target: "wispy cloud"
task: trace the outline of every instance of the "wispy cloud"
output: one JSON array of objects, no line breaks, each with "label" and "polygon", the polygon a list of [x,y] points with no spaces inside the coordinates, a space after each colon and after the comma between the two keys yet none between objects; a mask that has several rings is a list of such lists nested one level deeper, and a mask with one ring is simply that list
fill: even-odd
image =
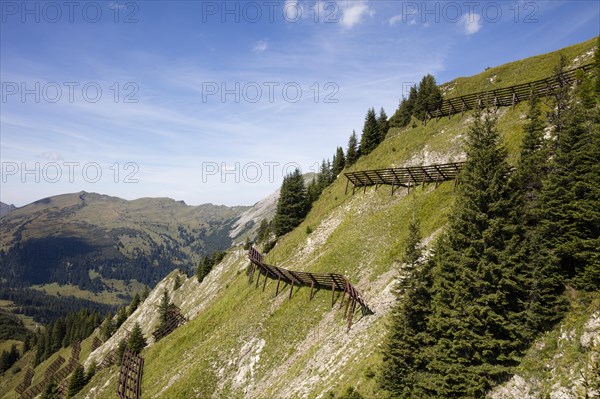
[{"label": "wispy cloud", "polygon": [[375,13],[374,9],[369,7],[366,1],[355,1],[351,2],[343,2],[339,4],[341,10],[341,14],[340,23],[344,28],[350,29],[361,23],[365,17],[370,16],[372,17]]},{"label": "wispy cloud", "polygon": [[261,53],[265,52],[268,48],[268,44],[267,40],[259,40],[259,41],[255,43],[252,50],[256,53]]},{"label": "wispy cloud", "polygon": [[481,21],[481,15],[474,13],[465,13],[461,18],[458,23],[463,28],[463,32],[467,35],[471,35],[476,33],[482,28]]},{"label": "wispy cloud", "polygon": [[396,25],[397,23],[401,22],[402,18],[402,15],[400,14],[393,16],[388,20],[389,25],[392,26]]}]

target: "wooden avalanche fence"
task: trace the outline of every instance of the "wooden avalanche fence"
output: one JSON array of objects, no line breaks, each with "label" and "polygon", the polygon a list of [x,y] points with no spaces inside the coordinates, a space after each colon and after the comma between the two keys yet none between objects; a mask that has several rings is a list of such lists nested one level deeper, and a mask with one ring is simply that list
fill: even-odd
[{"label": "wooden avalanche fence", "polygon": [[101,346],[102,342],[97,336],[95,336],[92,343],[91,350],[92,352]]},{"label": "wooden avalanche fence", "polygon": [[294,286],[311,286],[309,301],[314,297],[314,293],[316,289],[327,289],[332,291],[332,308],[335,304],[335,293],[337,291],[342,293],[340,308],[344,307],[344,302],[347,294],[347,300],[345,303],[344,317],[347,318],[348,328],[349,330],[352,324],[353,318],[357,305],[360,306],[363,315],[369,315],[373,313],[358,292],[344,275],[332,273],[313,273],[287,270],[279,267],[266,264],[263,260],[263,255],[254,248],[252,246],[249,251],[249,257],[251,264],[248,274],[250,283],[252,283],[255,272],[258,272],[256,280],[256,287],[258,287],[261,274],[265,276],[263,283],[263,291],[265,290],[267,278],[277,280],[277,284],[275,296],[277,296],[282,282],[290,286],[289,298],[291,298],[293,292]]},{"label": "wooden avalanche fence", "polygon": [[124,353],[122,360],[117,387],[117,396],[121,399],[139,399],[141,396],[141,383],[143,371],[144,359],[133,352],[132,352],[127,348]]},{"label": "wooden avalanche fence", "polygon": [[353,184],[352,193],[354,194],[355,189],[362,187],[365,189],[370,186],[390,185],[392,196],[396,188],[403,187],[407,187],[410,193],[410,188],[420,184],[433,183],[437,185],[443,181],[454,180],[456,185],[459,175],[465,162],[456,162],[444,164],[436,164],[424,166],[416,166],[393,168],[360,171],[343,173],[347,177],[346,190],[347,194],[349,182]]},{"label": "wooden avalanche fence", "polygon": [[[49,365],[44,374],[44,379],[40,381],[35,385],[28,389],[20,393],[18,392],[22,398],[30,399],[34,398],[40,394],[44,388],[53,378],[56,373],[65,361],[65,359],[61,356],[59,356]],[[33,371],[31,374],[31,379],[33,376]],[[29,384],[31,384],[31,380],[29,380]]]},{"label": "wooden avalanche fence", "polygon": [[153,334],[155,341],[159,341],[162,338],[169,334],[178,327],[188,321],[181,313],[180,309],[176,305],[172,304],[169,308],[169,312],[167,314],[167,318],[166,322],[159,326]]},{"label": "wooden avalanche fence", "polygon": [[23,380],[20,384],[19,383],[15,389],[15,390],[18,394],[22,396],[26,389],[30,387],[35,373],[33,369],[29,368],[28,368],[25,373]]},{"label": "wooden avalanche fence", "polygon": [[427,115],[432,118],[437,117],[450,116],[480,107],[491,106],[497,107],[502,106],[514,106],[518,103],[529,99],[534,92],[538,97],[543,97],[553,94],[557,88],[566,85],[570,85],[577,80],[577,74],[581,71],[585,73],[590,72],[593,68],[593,64],[587,64],[560,74],[537,80],[512,86],[491,90],[443,100],[439,103],[427,108]]}]

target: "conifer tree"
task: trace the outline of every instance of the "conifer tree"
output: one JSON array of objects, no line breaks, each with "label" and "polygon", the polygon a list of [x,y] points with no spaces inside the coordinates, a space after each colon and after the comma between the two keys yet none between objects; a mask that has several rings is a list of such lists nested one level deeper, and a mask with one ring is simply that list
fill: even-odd
[{"label": "conifer tree", "polygon": [[26,353],[31,349],[32,345],[32,337],[29,333],[28,335],[26,335],[23,345],[23,353]]},{"label": "conifer tree", "polygon": [[161,325],[167,322],[169,314],[171,302],[168,290],[164,289],[160,304],[159,305],[159,320]]},{"label": "conifer tree", "polygon": [[60,399],[61,397],[59,390],[59,389],[56,383],[52,381],[50,381],[46,386],[41,397],[43,399]]},{"label": "conifer tree", "polygon": [[377,124],[379,133],[379,137],[378,142],[379,143],[383,142],[387,135],[387,133],[389,129],[389,124],[388,120],[387,115],[382,107],[379,114],[377,118]]},{"label": "conifer tree", "polygon": [[367,113],[364,124],[361,138],[360,147],[360,155],[367,155],[376,148],[380,141],[380,135],[377,120],[376,114],[374,108],[370,108]]},{"label": "conifer tree", "polygon": [[400,104],[398,109],[390,119],[390,126],[395,127],[406,127],[410,123],[414,110],[416,102],[417,96],[417,86],[412,86],[409,91],[409,94],[407,98],[403,98]]},{"label": "conifer tree", "polygon": [[304,186],[304,180],[299,169],[296,170],[284,178],[281,188],[274,220],[274,228],[276,236],[279,237],[287,233],[300,224],[303,220],[307,213],[309,205],[307,199],[306,190]]},{"label": "conifer tree", "polygon": [[428,321],[432,311],[431,302],[431,291],[432,281],[431,270],[433,265],[433,261],[429,261],[417,266],[409,280],[396,291],[396,299],[388,334],[384,342],[383,363],[378,376],[379,386],[396,398],[413,398],[428,397],[432,393],[432,389],[425,389],[418,383],[422,381],[421,375],[427,366],[427,352],[423,351],[434,343],[427,329]]},{"label": "conifer tree", "polygon": [[342,147],[337,147],[335,157],[334,155],[332,167],[333,177],[334,178],[336,178],[342,171],[345,168],[346,164],[346,160],[343,149]]},{"label": "conifer tree", "polygon": [[46,339],[46,335],[43,331],[38,333],[39,335],[37,340],[36,349],[36,353],[34,363],[35,367],[45,359],[46,348],[47,346]]},{"label": "conifer tree", "polygon": [[525,218],[525,222],[527,226],[535,226],[539,217],[539,197],[541,190],[543,181],[548,172],[548,166],[549,150],[544,139],[544,130],[547,124],[542,120],[539,99],[534,95],[532,95],[529,102],[529,110],[527,114],[527,123],[524,127],[524,136],[521,149],[518,167],[516,171],[514,181],[519,194],[523,196],[522,201],[525,209],[521,208]]},{"label": "conifer tree", "polygon": [[381,374],[381,386],[395,396],[404,397],[460,398],[481,397],[494,384],[506,378],[525,347],[526,328],[522,320],[526,287],[522,287],[515,258],[507,249],[513,245],[514,222],[513,211],[515,203],[508,180],[510,170],[494,119],[488,112],[482,116],[479,110],[475,115],[475,121],[468,133],[467,146],[467,161],[461,173],[461,183],[455,206],[446,231],[436,243],[432,259],[416,270],[414,285],[405,292],[406,299],[400,302],[395,312],[384,358],[384,367]]},{"label": "conifer tree", "polygon": [[86,384],[91,380],[96,373],[97,371],[97,364],[95,358],[91,363],[86,373]]},{"label": "conifer tree", "polygon": [[258,229],[257,232],[257,241],[259,242],[263,241],[267,232],[269,222],[265,219],[262,219]]},{"label": "conifer tree", "polygon": [[427,109],[436,105],[442,100],[442,95],[436,83],[435,78],[429,74],[424,76],[419,84],[416,97],[412,114],[420,120],[424,120],[426,115]]},{"label": "conifer tree", "polygon": [[127,347],[127,342],[125,339],[121,339],[118,344],[116,353],[115,354],[117,360],[117,364],[120,365],[122,364],[122,360]]},{"label": "conifer tree", "polygon": [[409,267],[411,271],[415,269],[418,265],[422,254],[422,250],[420,242],[421,238],[420,228],[419,221],[414,214],[408,225],[408,236],[402,260],[403,263]]},{"label": "conifer tree", "polygon": [[12,344],[10,350],[3,350],[0,359],[0,375],[7,370],[20,358],[20,354],[15,344]]},{"label": "conifer tree", "polygon": [[481,397],[493,384],[505,379],[523,345],[522,330],[515,326],[522,311],[521,299],[525,296],[516,270],[506,263],[507,248],[513,235],[512,212],[515,206],[508,180],[510,171],[506,151],[501,143],[495,120],[490,114],[477,112],[467,138],[467,161],[461,173],[461,183],[456,205],[447,231],[438,250],[433,275],[434,279],[432,301],[433,315],[429,321],[430,331],[436,342],[430,352],[432,359],[427,366],[427,375],[423,387],[435,386],[436,395],[443,397]]},{"label": "conifer tree", "polygon": [[565,77],[564,73],[567,67],[568,62],[565,56],[561,54],[559,62],[554,69],[554,73],[558,78],[558,86],[555,88],[551,97],[551,101],[550,106],[552,110],[548,116],[551,124],[554,130],[554,135],[559,139],[564,126],[564,115],[567,110],[569,99],[569,84]]},{"label": "conifer tree", "polygon": [[426,335],[427,317],[430,310],[431,263],[423,264],[422,259],[421,236],[418,219],[413,215],[408,227],[409,232],[402,259],[402,270],[407,276],[401,277],[395,291],[396,302],[392,315],[392,322],[388,336],[385,342],[384,360],[379,379],[380,386],[397,397],[402,397],[411,390],[404,385],[415,386],[410,381],[413,377],[412,372],[416,369],[415,365],[416,357],[413,349],[427,344]]},{"label": "conifer tree", "polygon": [[354,388],[350,387],[346,389],[342,395],[337,398],[338,399],[364,399],[364,397],[357,391]]},{"label": "conifer tree", "polygon": [[317,200],[321,192],[319,188],[319,186],[317,182],[317,178],[316,177],[312,179],[308,185],[307,190],[307,202],[310,204]]},{"label": "conifer tree", "polygon": [[131,315],[138,307],[141,302],[141,298],[139,294],[140,293],[136,293],[132,299],[132,300],[130,303],[128,310],[128,315]]},{"label": "conifer tree", "polygon": [[119,308],[117,312],[117,316],[115,326],[117,330],[126,320],[127,318],[127,311],[125,306],[123,306]]},{"label": "conifer tree", "polygon": [[174,291],[178,289],[181,285],[181,279],[179,274],[178,273],[175,277],[174,281],[174,285],[173,289]]},{"label": "conifer tree", "polygon": [[557,137],[555,139],[555,152],[551,162],[551,171],[542,191],[542,236],[544,248],[556,257],[556,261],[563,275],[581,288],[592,290],[600,288],[600,256],[597,249],[600,245],[600,183],[598,178],[600,171],[600,108],[598,96],[594,101],[585,100],[586,90],[576,90],[574,98],[570,98],[569,94],[557,97],[565,104],[562,112],[554,111],[552,120]]},{"label": "conifer tree", "polygon": [[196,272],[196,274],[197,280],[200,284],[210,272],[212,269],[212,265],[213,267],[211,260],[207,257],[203,257],[199,263]]},{"label": "conifer tree", "polygon": [[148,297],[150,293],[149,287],[146,284],[144,287],[144,290],[141,296],[142,301],[145,301]]},{"label": "conifer tree", "polygon": [[358,144],[356,133],[354,129],[349,139],[348,145],[346,153],[346,165],[349,166],[353,165],[358,159],[360,155],[359,153]]},{"label": "conifer tree", "polygon": [[101,326],[100,334],[102,339],[106,341],[113,335],[116,329],[113,321],[113,317],[111,314],[107,314]]},{"label": "conifer tree", "polygon": [[86,377],[84,371],[83,365],[78,364],[75,368],[69,380],[68,387],[67,396],[70,398],[76,395],[86,384]]},{"label": "conifer tree", "polygon": [[327,187],[331,184],[333,178],[332,175],[332,171],[329,162],[324,159],[323,158],[319,172],[317,176],[317,183],[319,190],[319,194]]},{"label": "conifer tree", "polygon": [[551,328],[562,316],[566,309],[566,301],[562,294],[564,290],[559,271],[551,253],[541,245],[540,222],[541,212],[540,197],[544,181],[548,173],[549,148],[544,138],[544,130],[546,126],[542,119],[538,99],[532,95],[527,116],[528,121],[524,128],[524,135],[519,162],[512,182],[516,198],[516,205],[514,211],[515,223],[520,225],[514,233],[514,245],[508,251],[521,256],[517,261],[523,286],[528,287],[527,296],[524,302],[526,307],[523,323],[526,327],[524,333],[526,342],[533,340],[538,332]]},{"label": "conifer tree", "polygon": [[133,353],[139,354],[142,350],[147,344],[147,342],[143,335],[141,327],[137,321],[132,330],[130,337],[128,341],[128,347]]}]

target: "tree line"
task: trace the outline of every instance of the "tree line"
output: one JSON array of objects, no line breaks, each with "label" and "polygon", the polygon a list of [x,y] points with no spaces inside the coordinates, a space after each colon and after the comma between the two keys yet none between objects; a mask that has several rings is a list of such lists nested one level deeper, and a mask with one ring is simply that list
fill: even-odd
[{"label": "tree line", "polygon": [[[36,353],[34,362],[34,366],[40,363],[62,348],[65,348],[73,344],[86,338],[100,325],[101,317],[97,311],[90,311],[84,308],[78,311],[59,318],[46,326],[43,330],[39,331],[35,334],[33,339],[35,343]],[[30,345],[26,341],[26,346]]]},{"label": "tree line", "polygon": [[115,309],[114,305],[108,305],[71,296],[58,296],[50,295],[40,291],[28,288],[9,288],[3,287],[0,290],[0,299],[12,301],[15,307],[14,313],[23,314],[31,317],[37,322],[43,324],[49,324],[59,318],[83,308],[94,310],[100,314],[104,314]]}]

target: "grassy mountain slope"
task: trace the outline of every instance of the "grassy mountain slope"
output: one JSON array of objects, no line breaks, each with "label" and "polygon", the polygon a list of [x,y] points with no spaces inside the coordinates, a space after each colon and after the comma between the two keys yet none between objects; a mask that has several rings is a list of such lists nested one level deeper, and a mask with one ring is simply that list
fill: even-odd
[{"label": "grassy mountain slope", "polygon": [[[376,314],[362,318],[358,312],[351,330],[347,332],[337,296],[335,307],[331,310],[331,291],[318,291],[313,301],[308,302],[309,288],[295,288],[290,301],[288,286],[275,298],[275,281],[268,279],[265,291],[249,282],[245,273],[248,263],[244,252],[236,247],[200,284],[193,278],[187,279],[171,297],[190,321],[159,342],[150,344],[143,352],[145,363],[142,391],[144,398],[327,398],[330,391],[339,392],[352,385],[368,398],[379,398],[374,375],[380,363],[380,351],[394,297],[391,290],[401,270],[400,258],[407,233],[407,222],[414,212],[420,220],[425,243],[429,243],[445,226],[454,198],[453,182],[420,187],[407,194],[406,189],[399,190],[391,197],[388,186],[344,195],[346,181],[340,176],[320,197],[303,223],[280,241],[267,257],[267,262],[294,270],[344,273],[353,283]],[[570,376],[571,370],[578,370],[590,359],[592,342],[598,342],[600,327],[595,321],[600,313],[599,297],[592,295],[587,298],[573,298],[573,310],[562,324],[542,338],[527,356],[518,372],[523,383],[512,381],[495,398],[524,397],[514,386],[522,387],[534,397],[542,397],[542,393],[561,389],[557,383],[565,387],[566,392],[573,392],[578,376]],[[353,166],[353,170],[405,165],[414,165],[463,159],[462,138],[472,116],[468,114],[462,118],[458,115],[404,130],[391,130],[385,142]],[[157,285],[150,296],[111,339],[89,357],[101,359],[138,320],[148,337],[158,323],[157,307],[163,288],[173,289],[176,271]],[[489,70],[471,78],[461,78],[449,83],[457,93],[490,89],[489,73],[508,79],[518,70],[520,80],[526,81],[544,77],[536,68],[522,67],[534,61],[527,59]],[[503,108],[498,111],[499,126],[513,161],[517,155],[527,104],[519,104],[515,109]],[[76,398],[111,398],[115,396],[118,369],[114,366],[98,373]],[[596,41],[591,40],[564,50],[571,61],[576,58],[583,63]],[[553,65],[557,53],[536,58],[535,64]],[[23,376],[18,373],[4,382],[9,389]],[[587,345],[580,345],[585,334]],[[3,397],[12,397],[8,391]]]}]

